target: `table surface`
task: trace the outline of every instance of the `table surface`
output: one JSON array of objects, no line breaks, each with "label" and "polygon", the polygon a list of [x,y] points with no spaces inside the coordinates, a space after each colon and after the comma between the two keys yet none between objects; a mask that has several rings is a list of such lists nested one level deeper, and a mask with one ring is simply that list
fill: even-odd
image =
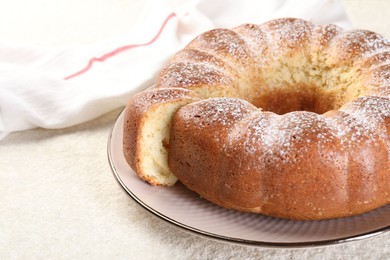
[{"label": "table surface", "polygon": [[[319,248],[297,249],[257,248],[223,243],[196,236],[174,227],[147,212],[133,201],[119,186],[113,176],[107,160],[107,136],[120,110],[116,110],[89,122],[69,128],[55,130],[37,129],[11,134],[0,142],[0,259],[91,259],[124,259],[255,259],[264,258],[287,259],[317,258],[326,259],[388,259],[390,255],[390,233],[359,241]],[[45,46],[78,43],[88,43],[129,31],[136,21],[138,12],[144,7],[144,2],[139,0],[105,1],[79,0],[60,0],[54,1],[40,0],[30,1],[22,0],[0,1],[0,40],[17,44],[35,44]],[[374,30],[390,38],[390,0],[342,0],[354,27]],[[66,15],[73,9],[72,16]]]}]

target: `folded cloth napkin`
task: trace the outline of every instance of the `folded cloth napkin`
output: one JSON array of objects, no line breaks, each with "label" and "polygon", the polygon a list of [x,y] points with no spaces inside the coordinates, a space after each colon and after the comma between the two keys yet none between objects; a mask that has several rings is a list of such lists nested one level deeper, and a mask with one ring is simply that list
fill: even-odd
[{"label": "folded cloth napkin", "polygon": [[9,133],[38,127],[51,128],[63,128],[87,121],[126,104],[130,96],[152,84],[155,75],[170,56],[181,48],[199,33],[217,27],[229,28],[245,23],[261,23],[274,18],[285,17],[298,17],[317,23],[334,23],[346,28],[351,27],[341,3],[336,0],[283,0],[267,1],[245,0],[236,1],[232,0],[208,0],[180,1],[171,0],[169,1],[148,1],[149,6],[145,9],[133,31],[128,34],[91,44],[50,48],[39,48],[35,46],[8,46],[0,44],[0,139]]}]

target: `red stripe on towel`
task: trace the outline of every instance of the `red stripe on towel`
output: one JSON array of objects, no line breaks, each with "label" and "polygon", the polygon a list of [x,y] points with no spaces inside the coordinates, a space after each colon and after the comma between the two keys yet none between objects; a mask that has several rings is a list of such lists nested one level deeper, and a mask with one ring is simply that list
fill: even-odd
[{"label": "red stripe on towel", "polygon": [[72,78],[76,77],[86,72],[91,69],[91,68],[95,62],[103,62],[112,57],[118,54],[127,50],[139,47],[147,46],[154,43],[159,37],[161,34],[166,25],[171,18],[176,17],[176,13],[171,13],[171,14],[167,16],[159,30],[155,36],[149,41],[145,43],[139,44],[133,44],[122,46],[108,53],[107,53],[100,57],[95,57],[91,58],[86,66],[82,69],[64,78],[64,80],[68,80]]}]

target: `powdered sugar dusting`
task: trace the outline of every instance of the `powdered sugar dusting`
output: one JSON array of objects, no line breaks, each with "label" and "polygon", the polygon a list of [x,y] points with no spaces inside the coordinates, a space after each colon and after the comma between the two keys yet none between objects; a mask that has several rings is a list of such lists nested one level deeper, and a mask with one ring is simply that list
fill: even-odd
[{"label": "powdered sugar dusting", "polygon": [[245,101],[240,99],[228,98],[212,98],[205,100],[193,104],[191,115],[192,114],[191,123],[201,128],[207,126],[212,125],[216,127],[219,126],[227,127],[235,124],[247,115],[254,112],[259,110],[249,103]]},{"label": "powdered sugar dusting", "polygon": [[260,115],[252,120],[248,125],[248,134],[245,143],[245,150],[251,153],[256,153],[260,149],[264,156],[272,160],[281,160],[285,163],[290,163],[300,159],[309,151],[307,147],[315,147],[320,150],[328,143],[334,142],[335,136],[334,132],[328,126],[324,118],[314,113],[308,112],[293,112],[281,116],[272,114],[267,117]]},{"label": "powdered sugar dusting", "polygon": [[383,85],[384,87],[390,85],[390,64],[385,64],[387,65],[378,66],[369,71],[365,74],[367,81],[368,84],[377,85]]},{"label": "powdered sugar dusting", "polygon": [[235,31],[226,29],[216,29],[206,32],[199,36],[185,48],[192,49],[196,49],[210,54],[216,57],[221,60],[226,64],[230,64],[235,68],[229,72],[232,72],[241,75],[248,75],[254,66],[254,60],[253,60],[248,46],[246,43]]},{"label": "powdered sugar dusting", "polygon": [[337,136],[340,140],[341,148],[347,150],[361,146],[362,143],[370,144],[374,142],[377,137],[377,133],[365,125],[360,121],[346,113],[340,112],[338,116],[333,116],[327,119],[329,124],[335,128],[337,132]]},{"label": "powdered sugar dusting", "polygon": [[267,52],[269,48],[269,42],[265,33],[260,26],[253,24],[245,24],[240,26],[233,29],[237,33],[240,35],[240,36],[246,43],[252,56],[257,64],[257,66],[261,67],[265,66],[265,64],[268,58],[268,54]]},{"label": "powdered sugar dusting", "polygon": [[390,50],[388,51],[374,52],[363,59],[362,60],[360,64],[361,67],[367,67],[371,69],[376,67],[377,66],[389,65],[390,63]]},{"label": "powdered sugar dusting", "polygon": [[161,103],[170,102],[176,99],[180,99],[185,97],[190,98],[188,97],[195,98],[195,93],[189,91],[189,90],[177,88],[170,88],[168,89],[154,89],[148,90],[141,92],[135,96],[132,100],[134,100],[139,104],[142,106],[146,106],[146,104],[149,106],[157,103]]},{"label": "powdered sugar dusting", "polygon": [[309,40],[309,37],[312,31],[313,25],[306,21],[299,19],[283,19],[283,21],[278,19],[269,22],[262,25],[271,37],[269,39],[272,44],[274,54],[279,55],[296,49],[305,47]]},{"label": "powdered sugar dusting", "polygon": [[315,46],[312,46],[319,49],[315,51],[321,51],[325,48],[323,47],[328,47],[328,45],[334,38],[336,36],[342,31],[342,28],[336,25],[330,24],[328,25],[316,25],[314,28],[313,33],[312,44]]},{"label": "powdered sugar dusting", "polygon": [[344,31],[340,36],[332,47],[332,48],[339,57],[342,52],[344,59],[358,60],[362,58],[368,57],[374,53],[383,52],[390,49],[390,41],[378,34],[370,31],[364,30],[353,30],[349,31]]},{"label": "powdered sugar dusting", "polygon": [[202,84],[217,85],[231,85],[232,83],[229,77],[225,73],[214,67],[201,63],[189,63],[180,62],[176,63],[173,63],[166,67],[163,72],[161,77],[159,78],[158,87],[181,87],[194,86]]},{"label": "powdered sugar dusting", "polygon": [[386,125],[386,120],[388,121],[390,118],[390,98],[370,96],[372,97],[362,97],[357,99],[343,107],[339,110],[350,114],[348,115],[354,119],[346,122],[349,124],[345,131],[353,132],[350,139],[355,142],[353,139],[357,139],[362,136],[369,137],[367,140],[369,142],[374,142],[377,134],[384,140],[388,140]]},{"label": "powdered sugar dusting", "polygon": [[351,32],[351,37],[347,37],[348,41],[343,42],[346,48],[350,48],[352,46],[356,51],[356,48],[360,52],[365,54],[366,55],[370,55],[375,52],[382,52],[386,50],[389,50],[390,46],[390,41],[378,34],[369,31],[363,30],[356,30]]},{"label": "powdered sugar dusting", "polygon": [[[248,59],[248,55],[247,51],[244,47],[246,46],[244,41],[240,38],[238,36],[234,31],[225,29],[216,29],[205,33],[200,36],[197,40],[197,44],[201,44],[201,47],[206,47],[208,52],[209,51],[215,54],[221,54],[225,55],[227,54],[232,57],[238,60],[244,59]],[[191,47],[191,42],[188,46]]]},{"label": "powdered sugar dusting", "polygon": [[220,59],[218,58],[214,55],[195,49],[186,48],[176,54],[171,60],[171,63],[184,62],[190,62],[207,64],[210,66],[214,66],[218,68],[223,68],[228,65]]}]

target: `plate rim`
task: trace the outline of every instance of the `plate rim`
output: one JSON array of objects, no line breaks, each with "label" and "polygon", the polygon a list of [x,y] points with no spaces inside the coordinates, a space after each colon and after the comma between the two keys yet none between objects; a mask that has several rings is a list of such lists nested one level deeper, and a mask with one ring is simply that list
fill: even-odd
[{"label": "plate rim", "polygon": [[201,230],[179,222],[161,213],[145,203],[132,192],[125,184],[122,180],[115,166],[111,150],[113,132],[116,125],[125,108],[124,106],[123,108],[116,117],[114,122],[109,131],[107,145],[107,157],[112,173],[120,187],[139,205],[143,207],[146,211],[172,225],[175,227],[179,228],[192,234],[200,236],[214,240],[246,246],[251,246],[269,248],[308,248],[321,247],[333,245],[342,244],[349,242],[358,241],[369,238],[385,234],[390,231],[390,225],[386,226],[382,228],[354,235],[339,238],[308,242],[273,242],[249,240],[225,236]]}]

